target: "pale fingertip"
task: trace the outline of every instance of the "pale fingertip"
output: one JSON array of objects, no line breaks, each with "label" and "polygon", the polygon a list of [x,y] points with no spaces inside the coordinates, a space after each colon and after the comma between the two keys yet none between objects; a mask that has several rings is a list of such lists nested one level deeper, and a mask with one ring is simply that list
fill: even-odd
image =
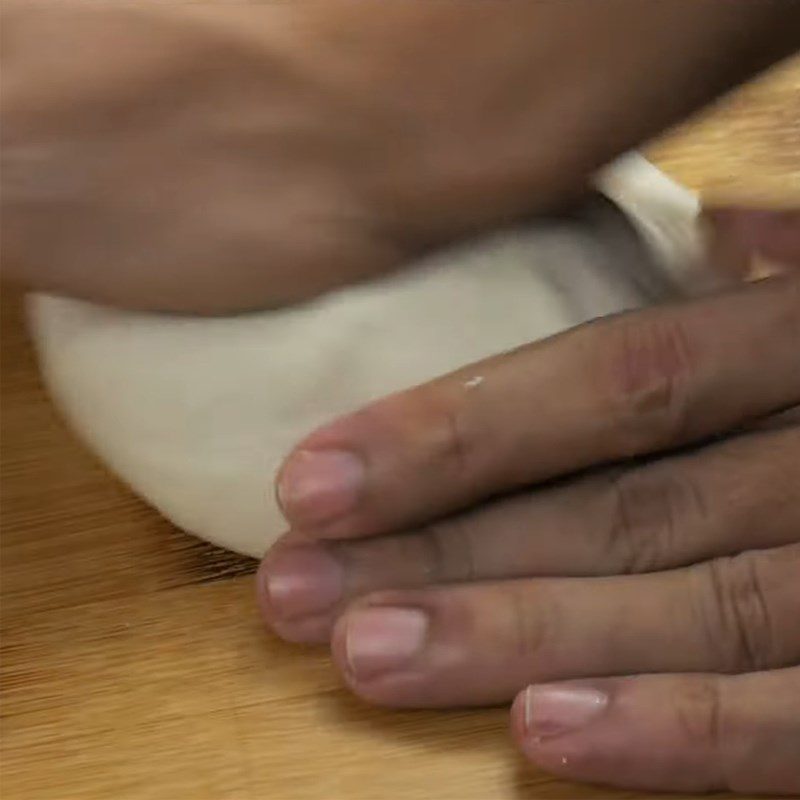
[{"label": "pale fingertip", "polygon": [[418,656],[424,646],[429,626],[429,616],[421,609],[396,607],[370,607],[354,611],[347,615],[345,631],[345,654],[347,669],[354,682],[368,681],[381,675],[406,669]]},{"label": "pale fingertip", "polygon": [[550,684],[528,685],[523,696],[523,717],[526,734],[532,738],[541,740],[547,737],[556,737],[580,730],[591,724],[601,716],[609,704],[609,697],[606,692],[591,686]]},{"label": "pale fingertip", "polygon": [[301,450],[291,455],[281,470],[276,487],[276,494],[279,507],[290,524],[302,527],[322,525],[336,521],[355,509],[363,489],[365,478],[365,468],[363,462],[356,454],[342,450]]},{"label": "pale fingertip", "polygon": [[278,616],[284,619],[293,619],[322,614],[332,610],[342,597],[343,575],[341,566],[329,551],[322,545],[308,545],[279,548],[265,558],[259,571],[259,578],[264,601],[269,606],[272,616]]}]

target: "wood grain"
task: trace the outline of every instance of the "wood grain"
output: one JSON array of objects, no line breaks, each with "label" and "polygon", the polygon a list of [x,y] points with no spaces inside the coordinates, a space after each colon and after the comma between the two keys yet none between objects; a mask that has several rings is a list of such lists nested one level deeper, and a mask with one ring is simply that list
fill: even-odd
[{"label": "wood grain", "polygon": [[[256,800],[387,800],[404,799],[545,800],[559,798],[641,798],[646,795],[565,784],[529,769],[515,756],[506,732],[506,711],[393,713],[368,708],[342,692],[323,650],[302,650],[284,645],[262,632],[251,600],[254,563],[203,545],[176,531],[123,489],[68,433],[43,394],[23,324],[19,293],[6,289],[2,301],[2,797],[6,800]],[[742,198],[750,196],[780,203],[800,200],[800,60],[773,73],[652,148],[656,160],[695,189]]]}]

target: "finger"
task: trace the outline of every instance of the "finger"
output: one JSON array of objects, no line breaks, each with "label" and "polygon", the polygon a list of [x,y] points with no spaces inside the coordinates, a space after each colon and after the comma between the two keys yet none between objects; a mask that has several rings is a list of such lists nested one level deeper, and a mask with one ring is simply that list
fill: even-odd
[{"label": "finger", "polygon": [[794,794],[800,792],[800,667],[730,677],[706,674],[637,676],[532,686],[519,695],[512,710],[512,730],[524,754],[532,763],[563,778],[644,790],[698,792],[726,790],[742,793]]},{"label": "finger", "polygon": [[563,485],[519,494],[403,534],[337,542],[290,539],[271,549],[262,563],[258,580],[261,607],[266,621],[280,636],[295,641],[326,641],[337,616],[351,599],[377,590],[420,587],[446,583],[526,577],[611,575],[669,569],[747,550],[779,546],[795,542],[800,528],[800,505],[793,499],[800,482],[800,426],[728,439],[693,452],[619,470],[610,470]]},{"label": "finger", "polygon": [[513,581],[371,595],[352,605],[336,623],[332,640],[333,657],[353,691],[374,703],[396,706],[442,706],[497,703],[510,699],[526,684],[591,676],[669,672],[740,672],[782,667],[800,662],[800,593],[796,579],[800,571],[799,544],[769,551],[759,551],[670,572],[617,577]]},{"label": "finger", "polygon": [[758,277],[765,271],[778,271],[782,268],[800,266],[800,209],[755,209],[733,206],[714,206],[704,209],[703,214],[710,230],[709,242],[710,260],[715,266],[743,275]]},{"label": "finger", "polygon": [[794,277],[761,282],[734,293],[678,306],[653,309],[595,322],[551,339],[478,364],[418,388],[381,401],[312,434],[290,456],[279,475],[278,498],[291,525],[323,538],[358,537],[411,526],[501,492],[600,463],[650,453],[695,441],[796,403],[800,395],[800,279]]}]

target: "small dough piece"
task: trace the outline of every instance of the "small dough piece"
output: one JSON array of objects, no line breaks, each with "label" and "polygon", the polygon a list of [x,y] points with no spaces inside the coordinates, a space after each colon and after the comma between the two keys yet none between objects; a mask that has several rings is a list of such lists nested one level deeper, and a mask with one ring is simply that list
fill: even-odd
[{"label": "small dough piece", "polygon": [[494,234],[433,255],[401,273],[331,293],[312,302],[288,309],[221,318],[199,318],[130,312],[52,296],[32,296],[29,301],[30,322],[46,382],[54,400],[81,438],[135,491],[181,529],[240,553],[258,557],[285,529],[270,484],[283,457],[298,440],[320,424],[393,391],[404,389],[476,360],[565,329],[588,319],[644,305],[687,291],[698,276],[692,269],[698,245],[696,199],[638,156],[630,156],[601,174],[598,185],[614,203],[597,195],[572,217],[538,221],[525,227]]}]

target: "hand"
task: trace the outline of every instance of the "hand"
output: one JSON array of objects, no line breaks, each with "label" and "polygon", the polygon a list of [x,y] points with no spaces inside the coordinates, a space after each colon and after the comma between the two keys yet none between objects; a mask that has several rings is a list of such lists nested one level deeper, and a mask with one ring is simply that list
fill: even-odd
[{"label": "hand", "polygon": [[562,777],[650,789],[697,791],[727,789],[743,792],[800,792],[800,278],[795,274],[763,281],[729,294],[598,321],[384,400],[314,433],[289,457],[280,477],[279,494],[293,530],[266,558],[259,577],[262,608],[271,626],[287,640],[331,641],[334,658],[351,690],[370,701],[391,706],[440,706],[497,703],[514,698],[513,733],[527,758]]},{"label": "hand", "polygon": [[550,207],[580,190],[594,169],[790,51],[797,41],[796,6],[773,0],[668,0],[647,4],[634,0],[562,4],[507,0],[502,3],[369,2],[190,4],[45,3],[16,0],[2,4],[3,271],[34,288],[149,309],[215,313],[285,304],[394,268],[428,247]]}]

